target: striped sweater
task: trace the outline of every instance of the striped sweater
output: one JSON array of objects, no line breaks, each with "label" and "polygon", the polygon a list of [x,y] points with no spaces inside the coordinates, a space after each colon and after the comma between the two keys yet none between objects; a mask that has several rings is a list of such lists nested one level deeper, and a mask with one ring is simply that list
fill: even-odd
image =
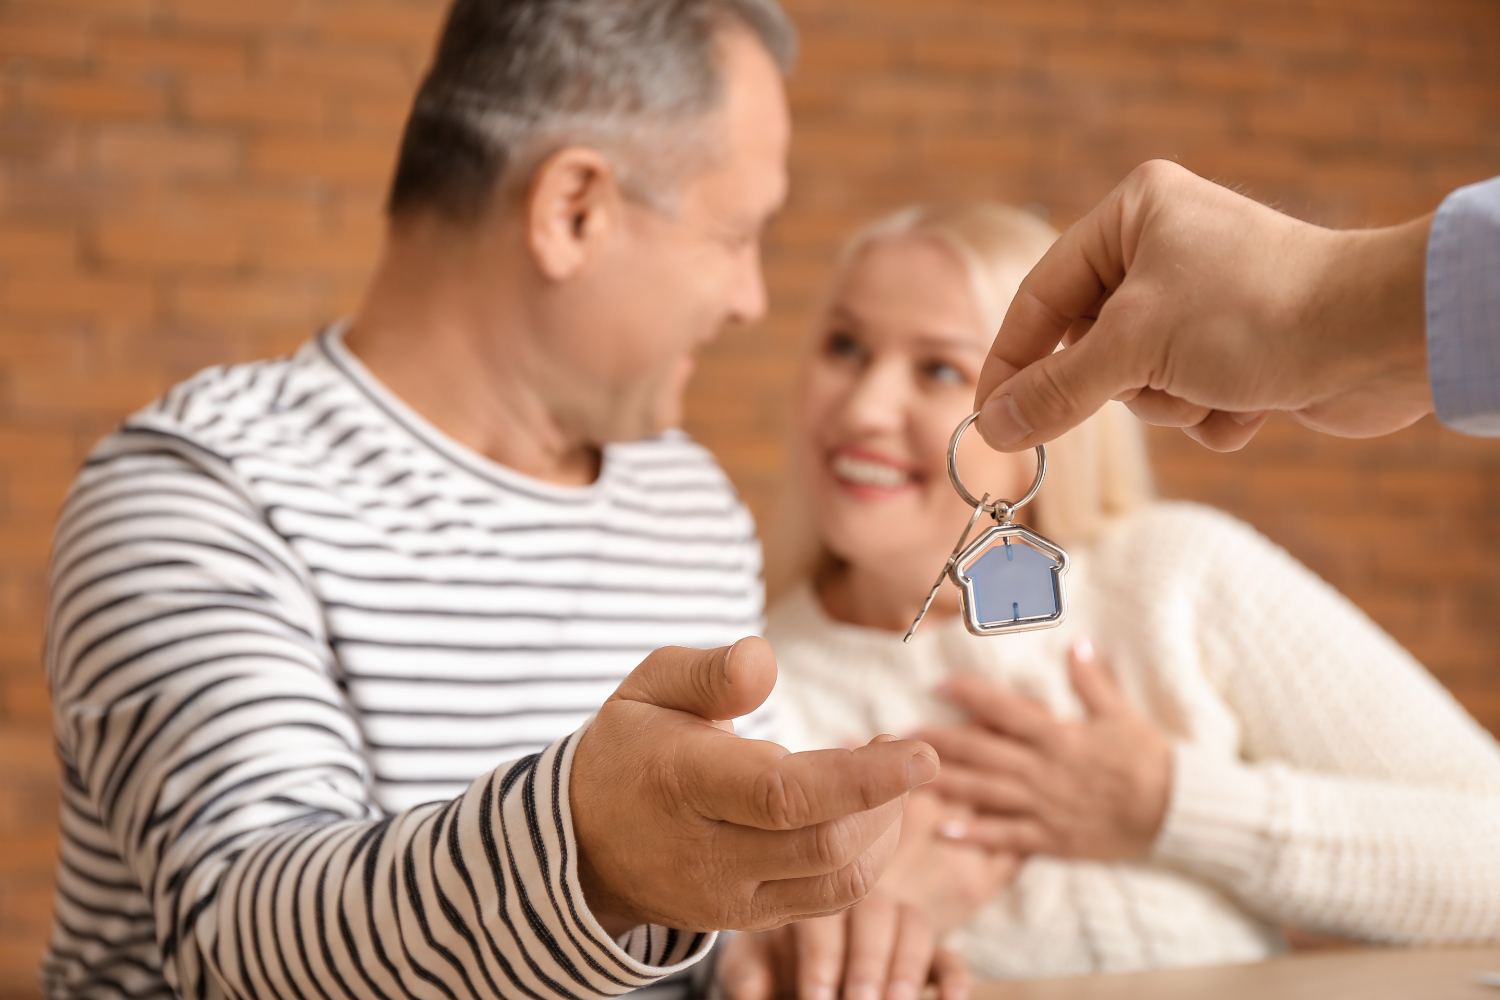
[{"label": "striped sweater", "polygon": [[336,328],[308,343],[295,357],[208,371],[180,385],[98,445],[70,493],[55,536],[46,654],[64,782],[54,935],[43,978],[50,997],[342,1000],[607,997],[651,983],[702,956],[710,937],[651,925],[613,942],[590,915],[578,884],[567,787],[579,729],[637,662],[659,645],[718,646],[758,630],[763,602],[754,524],[711,456],[679,433],[606,449],[598,481],[585,488],[564,488],[523,477],[455,444],[379,384],[346,349]]}]

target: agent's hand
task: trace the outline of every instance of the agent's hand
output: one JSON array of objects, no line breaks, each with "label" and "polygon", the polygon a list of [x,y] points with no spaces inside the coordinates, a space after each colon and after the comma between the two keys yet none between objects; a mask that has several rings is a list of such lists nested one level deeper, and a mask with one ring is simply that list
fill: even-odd
[{"label": "agent's hand", "polygon": [[959,675],[950,682],[948,693],[976,720],[971,725],[921,735],[941,753],[945,768],[933,789],[946,798],[972,806],[977,814],[967,835],[971,841],[995,849],[1068,858],[1133,861],[1148,856],[1166,813],[1171,787],[1171,747],[1167,738],[1129,703],[1097,660],[1087,639],[1079,641],[1070,655],[1070,677],[1089,714],[1082,722],[1059,721],[1034,701],[1008,692],[978,677]]},{"label": "agent's hand", "polygon": [[1109,399],[1123,400],[1147,423],[1179,427],[1215,451],[1239,449],[1255,434],[1270,410],[1284,410],[1309,427],[1342,436],[1368,437],[1405,427],[1432,409],[1426,366],[1424,296],[1426,242],[1432,216],[1386,230],[1334,231],[1297,221],[1163,160],[1141,165],[1093,210],[1065,233],[1021,284],[982,370],[975,399],[980,433],[996,449],[1015,451],[1051,440],[1088,417]]},{"label": "agent's hand", "polygon": [[936,983],[941,1000],[967,1000],[972,983],[966,967],[956,955],[938,946],[938,931],[922,909],[906,904],[878,889],[860,903],[840,915],[801,921],[767,933],[737,935],[726,944],[717,969],[718,984],[728,1000],[773,1000],[792,997],[807,1000],[916,1000],[926,983]]},{"label": "agent's hand", "polygon": [[765,641],[752,636],[726,648],[708,651],[673,647],[655,651],[626,679],[583,734],[572,765],[569,795],[579,852],[578,873],[589,906],[607,932],[617,935],[648,921],[688,931],[772,928],[788,921],[839,912],[862,899],[873,887],[897,843],[903,798],[911,788],[933,780],[939,768],[936,752],[921,743],[881,736],[861,749],[791,754],[773,743],[736,738],[729,720],[752,711],[768,697],[776,678],[775,658]]}]

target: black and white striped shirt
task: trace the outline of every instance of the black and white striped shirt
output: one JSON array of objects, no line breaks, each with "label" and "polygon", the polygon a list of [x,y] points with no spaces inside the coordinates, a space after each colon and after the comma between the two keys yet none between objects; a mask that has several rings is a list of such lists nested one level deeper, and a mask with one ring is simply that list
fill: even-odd
[{"label": "black and white striped shirt", "polygon": [[590,917],[577,881],[567,789],[574,733],[644,655],[664,644],[717,647],[759,630],[763,599],[754,524],[711,456],[680,433],[607,449],[596,483],[568,489],[523,477],[453,443],[380,385],[344,347],[336,329],[313,340],[293,358],[205,371],[128,421],[94,451],[70,494],[55,537],[47,658],[65,784],[54,937],[43,975],[50,997],[353,1000],[609,997],[652,982],[704,953],[708,937],[649,926],[613,943]]}]

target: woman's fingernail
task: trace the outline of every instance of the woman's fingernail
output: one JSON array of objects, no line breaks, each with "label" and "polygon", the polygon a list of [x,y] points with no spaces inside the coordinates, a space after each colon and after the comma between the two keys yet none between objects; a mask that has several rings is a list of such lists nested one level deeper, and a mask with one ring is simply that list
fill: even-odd
[{"label": "woman's fingernail", "polygon": [[1242,426],[1252,423],[1264,416],[1266,411],[1262,410],[1260,411],[1240,412],[1228,411],[1228,416],[1236,423]]},{"label": "woman's fingernail", "polygon": [[985,401],[978,419],[985,439],[995,446],[1008,446],[1021,441],[1032,433],[1032,429],[1021,416],[1012,395],[1008,394]]},{"label": "woman's fingernail", "polygon": [[1094,645],[1089,637],[1080,637],[1075,639],[1072,645],[1072,651],[1076,659],[1083,662],[1087,662],[1093,660],[1095,655]]},{"label": "woman's fingernail", "polygon": [[938,836],[945,839],[962,840],[968,836],[968,825],[961,819],[950,819],[941,823],[937,830]]},{"label": "woman's fingernail", "polygon": [[910,789],[933,781],[938,775],[940,767],[936,760],[924,753],[919,753],[910,758],[908,772]]}]

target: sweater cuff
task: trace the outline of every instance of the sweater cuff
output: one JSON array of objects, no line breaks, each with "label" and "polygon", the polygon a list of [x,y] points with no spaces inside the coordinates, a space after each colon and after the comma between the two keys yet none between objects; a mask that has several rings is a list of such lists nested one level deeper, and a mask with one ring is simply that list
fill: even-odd
[{"label": "sweater cuff", "polygon": [[[644,986],[692,966],[711,951],[716,937],[715,933],[689,932],[654,924],[639,926],[612,940],[589,909],[578,876],[577,864],[579,853],[571,812],[569,789],[574,756],[591,719],[574,734],[550,748],[542,757],[553,765],[545,801],[533,801],[530,812],[552,818],[563,845],[563,864],[556,866],[546,892],[564,897],[567,905],[554,911],[567,925],[563,939],[577,943],[581,965],[601,972],[600,965],[617,967],[623,976],[608,975],[592,984],[603,995],[613,995]],[[538,782],[529,790],[539,793]]]},{"label": "sweater cuff", "polygon": [[1174,747],[1172,789],[1167,813],[1153,850],[1153,859],[1230,887],[1243,889],[1254,883],[1269,863],[1271,790],[1267,775],[1200,747],[1179,743]]}]

